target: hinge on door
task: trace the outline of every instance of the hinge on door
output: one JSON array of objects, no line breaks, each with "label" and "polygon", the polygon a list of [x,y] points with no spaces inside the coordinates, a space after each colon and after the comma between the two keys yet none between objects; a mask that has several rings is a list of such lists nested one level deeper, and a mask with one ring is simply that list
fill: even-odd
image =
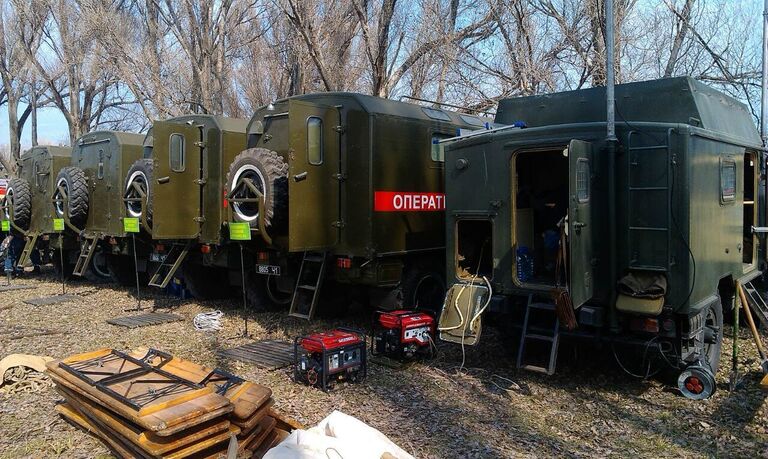
[{"label": "hinge on door", "polygon": [[201,148],[205,148],[206,147],[206,143],[202,141],[196,141],[195,140],[194,145]]},{"label": "hinge on door", "polygon": [[338,220],[340,221],[335,221],[331,224],[332,226],[337,228],[341,228],[345,227],[345,222],[342,220]]},{"label": "hinge on door", "polygon": [[263,137],[263,142],[265,143],[272,139],[274,137],[270,134],[264,134]]},{"label": "hinge on door", "polygon": [[206,221],[205,217],[199,216],[200,217],[195,217],[193,220],[198,223],[204,223]]},{"label": "hinge on door", "polygon": [[333,178],[341,182],[346,180],[347,179],[347,175],[346,174],[338,173],[337,174],[333,174]]},{"label": "hinge on door", "polygon": [[206,184],[207,183],[207,179],[196,179],[195,178],[194,183],[201,186]]},{"label": "hinge on door", "polygon": [[338,126],[334,126],[333,129],[334,130],[339,133],[342,134],[344,133],[344,127],[341,125],[336,125]]}]

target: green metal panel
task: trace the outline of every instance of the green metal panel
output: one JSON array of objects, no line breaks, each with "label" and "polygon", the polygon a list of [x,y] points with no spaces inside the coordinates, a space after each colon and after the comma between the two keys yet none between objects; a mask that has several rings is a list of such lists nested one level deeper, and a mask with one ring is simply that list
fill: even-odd
[{"label": "green metal panel", "polygon": [[29,183],[32,194],[32,219],[30,223],[30,231],[40,234],[47,234],[54,233],[53,226],[53,219],[56,218],[52,200],[56,175],[60,169],[70,164],[72,151],[70,147],[38,146],[26,151],[21,157],[21,168],[18,172],[19,177],[25,179]]},{"label": "green metal panel", "polygon": [[[339,131],[340,127],[339,112],[338,108],[295,100],[290,100],[289,106],[290,149],[289,160],[289,250],[294,252],[328,248],[337,243],[341,224],[339,216],[339,193],[340,189],[339,166]],[[322,157],[319,165],[310,158],[307,123],[319,118],[322,122]]]},{"label": "green metal panel", "polygon": [[89,214],[84,230],[88,235],[102,235],[118,237],[125,237],[121,218],[125,216],[125,207],[122,194],[122,188],[128,168],[137,160],[142,157],[142,143],[144,135],[106,131],[97,131],[85,135],[76,141],[73,150],[71,165],[81,168],[84,172],[88,181],[89,193]]},{"label": "green metal panel", "polygon": [[592,261],[593,257],[593,242],[592,229],[594,225],[591,213],[592,187],[591,171],[593,166],[592,151],[592,143],[572,139],[568,148],[569,170],[569,211],[570,279],[570,292],[573,306],[577,308],[592,298],[594,290],[594,277]]},{"label": "green metal panel", "polygon": [[[154,190],[153,201],[153,239],[194,239],[198,237],[200,230],[201,204],[201,178],[202,150],[198,143],[202,141],[200,127],[168,122],[154,122],[153,130],[154,182],[152,186]],[[171,146],[175,139],[183,139],[184,149],[184,166],[171,168]]]}]

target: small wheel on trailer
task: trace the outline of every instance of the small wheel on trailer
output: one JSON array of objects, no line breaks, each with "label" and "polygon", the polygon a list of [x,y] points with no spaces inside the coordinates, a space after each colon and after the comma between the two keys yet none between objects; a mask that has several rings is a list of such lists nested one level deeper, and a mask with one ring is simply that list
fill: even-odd
[{"label": "small wheel on trailer", "polygon": [[108,256],[103,253],[102,251],[97,249],[91,258],[90,265],[86,271],[85,276],[86,279],[93,283],[108,283],[115,282],[115,280],[110,273],[107,260]]},{"label": "small wheel on trailer", "polygon": [[[122,286],[131,287],[136,287],[136,274],[134,266],[134,261],[132,256],[116,255],[110,254],[105,256],[106,266],[109,273],[113,280]],[[139,272],[139,282],[143,287],[149,282],[149,275],[145,272]]]},{"label": "small wheel on trailer", "polygon": [[700,362],[687,367],[678,377],[678,387],[684,396],[691,399],[698,400],[709,398],[716,389],[716,383],[715,376],[719,368],[722,347],[723,333],[723,315],[722,304],[719,297],[715,301],[711,302],[706,311],[703,334]]},{"label": "small wheel on trailer", "polygon": [[224,298],[228,296],[230,291],[226,270],[188,262],[183,264],[180,270],[180,276],[183,281],[185,286],[194,297],[202,300]]},{"label": "small wheel on trailer", "polygon": [[446,285],[445,276],[441,269],[437,268],[435,264],[420,264],[416,263],[406,269],[401,283],[402,295],[402,307],[405,309],[421,309],[430,312],[436,316],[440,314],[446,293]]}]

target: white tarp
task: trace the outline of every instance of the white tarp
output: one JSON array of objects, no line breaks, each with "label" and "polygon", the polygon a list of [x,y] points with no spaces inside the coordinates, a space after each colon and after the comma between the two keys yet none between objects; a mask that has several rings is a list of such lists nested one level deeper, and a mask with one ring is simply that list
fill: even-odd
[{"label": "white tarp", "polygon": [[280,444],[265,454],[264,459],[380,459],[384,456],[393,459],[413,459],[413,457],[388,439],[384,434],[353,417],[338,411],[334,411],[316,426],[306,430],[296,430]]}]

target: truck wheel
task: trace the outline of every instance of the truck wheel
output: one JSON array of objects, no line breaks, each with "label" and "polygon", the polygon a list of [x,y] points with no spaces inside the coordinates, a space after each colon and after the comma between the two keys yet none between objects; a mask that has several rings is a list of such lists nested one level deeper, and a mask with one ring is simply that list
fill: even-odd
[{"label": "truck wheel", "polygon": [[276,284],[276,276],[261,275],[251,271],[247,273],[245,290],[247,303],[250,308],[257,312],[274,311],[287,308],[291,303],[293,292],[289,293],[278,290]]},{"label": "truck wheel", "polygon": [[107,261],[107,256],[99,250],[91,257],[90,265],[85,274],[85,278],[92,283],[110,283],[114,281],[108,268]]},{"label": "truck wheel", "polygon": [[8,184],[3,204],[4,208],[4,218],[10,221],[13,214],[13,223],[17,226],[23,229],[28,229],[30,224],[32,209],[32,197],[30,187],[26,180],[18,178],[11,178]]},{"label": "truck wheel", "polygon": [[[137,186],[141,190],[145,196],[145,202],[147,213],[147,222],[150,222],[152,217],[152,189],[151,185],[153,177],[153,161],[150,159],[138,159],[129,169],[127,175],[124,192],[127,199],[141,199],[141,194],[136,190]],[[142,208],[140,201],[126,201],[126,211],[130,217],[141,218]]]},{"label": "truck wheel", "polygon": [[53,200],[62,199],[62,195],[59,189],[62,188],[68,197],[68,206],[65,210],[63,201],[54,202],[54,209],[58,218],[63,218],[66,216],[73,225],[80,227],[86,223],[88,214],[89,202],[89,196],[86,176],[82,169],[70,166],[61,169],[56,178],[56,187],[53,194]]},{"label": "truck wheel", "polygon": [[440,270],[430,264],[426,265],[420,265],[416,264],[407,268],[401,284],[402,292],[402,307],[405,309],[422,309],[431,312],[437,316],[440,312],[445,298],[446,290],[445,276]]},{"label": "truck wheel", "polygon": [[703,357],[714,375],[716,375],[719,368],[723,336],[723,314],[721,302],[719,298],[710,304],[706,313],[704,328],[704,342]]},{"label": "truck wheel", "polygon": [[185,286],[193,296],[195,298],[203,300],[224,298],[228,295],[229,285],[225,270],[191,263],[185,263],[181,268],[180,276],[183,280]]},{"label": "truck wheel", "polygon": [[[266,214],[264,218],[266,225],[275,227],[281,225],[287,220],[288,198],[288,165],[280,155],[273,151],[262,148],[251,148],[240,153],[231,164],[227,176],[227,194],[236,189],[235,198],[255,198],[255,194],[241,183],[245,179],[251,180],[256,188],[264,195]],[[233,203],[232,208],[237,220],[248,223],[253,227],[258,226],[258,204],[254,202],[246,203]]]}]

